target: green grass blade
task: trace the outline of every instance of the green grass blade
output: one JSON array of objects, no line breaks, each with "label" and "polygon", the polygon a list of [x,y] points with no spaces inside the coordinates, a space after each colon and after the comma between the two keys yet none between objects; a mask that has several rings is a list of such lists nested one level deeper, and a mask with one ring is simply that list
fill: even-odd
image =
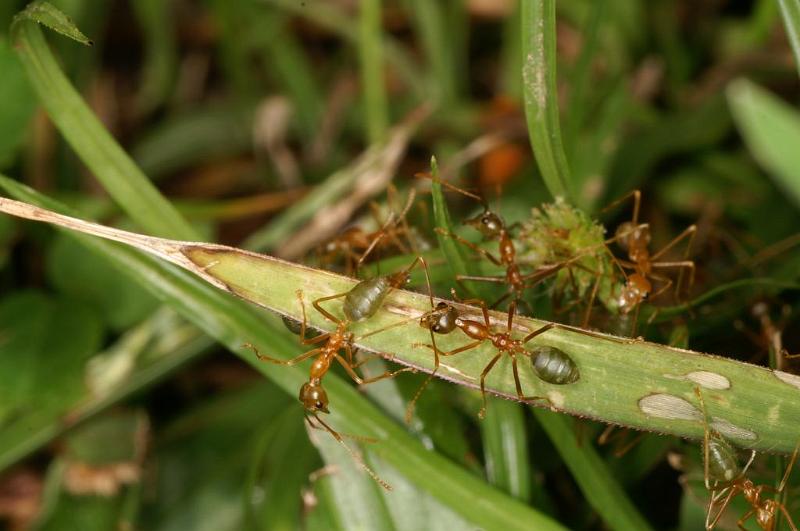
[{"label": "green grass blade", "polygon": [[797,148],[800,143],[800,115],[798,111],[760,87],[744,79],[740,79],[731,83],[727,90],[728,100],[739,130],[753,155],[775,180],[777,185],[784,190],[796,205],[800,208],[800,152]]},{"label": "green grass blade", "polygon": [[92,46],[93,42],[79,30],[71,19],[53,5],[48,2],[42,1],[34,1],[27,5],[25,9],[17,14],[12,24],[12,35],[14,31],[14,26],[21,25],[28,21],[43,25],[54,31],[85,45]]},{"label": "green grass blade", "polygon": [[[354,388],[332,373],[326,377],[326,386],[333,409],[329,421],[341,431],[380,438],[380,442],[368,449],[403,474],[412,482],[477,526],[489,529],[564,529],[554,521],[498,491],[447,459],[427,450],[401,427],[385,417]],[[81,244],[106,257],[157,296],[293,396],[308,376],[301,367],[280,367],[260,362],[241,344],[248,340],[264,351],[284,359],[299,352],[296,342],[276,319],[265,321],[263,313],[215,288],[191,274],[135,250],[83,235],[75,234]],[[352,283],[349,279],[276,260],[274,264],[284,264],[281,272],[258,271],[259,278],[246,276],[260,284],[280,302],[275,308],[301,319],[295,291],[302,286],[308,299],[317,297],[321,290],[340,290]],[[19,198],[57,210],[64,208],[21,184],[0,177],[0,186]],[[374,324],[379,325],[398,319],[387,313]],[[299,283],[296,276],[283,276],[293,271],[307,277]],[[263,284],[269,278],[284,278],[284,282]],[[8,200],[0,198],[0,204],[7,206]],[[379,339],[387,340],[385,335],[375,335]],[[475,503],[464,504],[467,498]]]},{"label": "green grass blade", "polygon": [[[620,425],[686,437],[701,438],[704,431],[703,415],[696,402],[695,387],[702,386],[717,400],[708,403],[709,414],[720,419],[713,427],[739,447],[778,452],[792,452],[800,435],[800,426],[787,420],[800,417],[800,376],[677,348],[580,330],[555,328],[528,345],[549,345],[568,353],[580,371],[579,381],[569,385],[549,385],[536,378],[531,367],[524,363],[519,375],[522,388],[548,398],[553,409]],[[131,245],[189,270],[211,284],[247,300],[299,320],[301,316],[296,290],[302,289],[306,301],[346,292],[356,284],[354,279],[222,245],[180,242],[136,234],[61,216],[22,203],[0,198],[0,211],[28,219],[46,221]],[[367,322],[351,325],[354,335],[382,331],[356,341],[359,348],[387,354],[393,360],[431,373],[434,362],[431,352],[413,345],[429,342],[429,332],[418,325],[418,318],[431,307],[427,295],[397,290],[388,295],[384,308]],[[444,379],[475,388],[488,358],[497,352],[488,341],[465,355],[450,357],[438,374]],[[495,394],[516,400],[515,383],[507,358],[486,379],[486,389]],[[520,334],[539,329],[547,323],[518,315],[514,327]],[[453,334],[438,339],[439,348],[446,350],[463,345],[466,339]],[[308,316],[312,326],[330,331],[332,324],[315,312]],[[219,323],[201,321],[204,329],[213,334],[221,333]],[[507,322],[506,314],[490,311],[493,322],[500,326]],[[19,193],[20,184],[0,180],[5,188]],[[226,319],[234,319],[233,301],[227,301]],[[355,418],[347,418],[348,425],[368,429]],[[269,370],[263,369],[279,383],[286,382]],[[28,189],[24,198],[34,198]],[[236,320],[249,319],[245,314]]]},{"label": "green grass blade", "polygon": [[145,53],[141,85],[135,101],[140,114],[146,114],[157,108],[167,100],[174,84],[174,76],[177,69],[177,52],[175,38],[172,25],[174,21],[171,15],[172,4],[158,0],[139,0],[131,4],[144,36]]},{"label": "green grass blade", "polygon": [[528,502],[531,497],[531,469],[528,457],[528,445],[523,410],[519,404],[503,400],[492,400],[487,405],[487,415],[480,424],[488,479],[494,485],[518,499]]},{"label": "green grass blade", "polygon": [[574,203],[574,199],[569,169],[561,137],[556,79],[556,45],[555,0],[521,0],[522,19],[522,37],[523,61],[522,70],[525,111],[531,145],[543,180],[553,197],[561,196]]},{"label": "green grass blade", "polygon": [[14,27],[14,41],[21,60],[32,84],[50,117],[72,147],[129,216],[148,232],[159,235],[185,239],[196,239],[195,232],[153,185],[115,141],[80,96],[63,73],[49,48],[37,23],[27,18],[17,18]]},{"label": "green grass blade", "polygon": [[579,445],[577,437],[572,428],[572,421],[563,416],[547,411],[534,409],[535,416],[546,432],[578,484],[585,497],[611,529],[647,530],[651,528],[637,510],[623,489],[614,478],[605,464],[592,446],[587,444]]},{"label": "green grass blade", "polygon": [[778,0],[780,11],[782,16],[787,37],[791,45],[796,67],[800,73],[800,0]]},{"label": "green grass blade", "polygon": [[360,34],[358,46],[361,65],[361,80],[364,97],[364,117],[366,124],[366,144],[372,144],[382,141],[385,136],[389,121],[387,100],[383,69],[381,0],[364,0],[359,4],[360,16],[359,30]]}]

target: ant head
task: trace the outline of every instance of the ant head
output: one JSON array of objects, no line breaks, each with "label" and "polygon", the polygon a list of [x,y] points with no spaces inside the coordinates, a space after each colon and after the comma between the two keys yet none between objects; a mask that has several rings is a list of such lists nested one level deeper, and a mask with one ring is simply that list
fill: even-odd
[{"label": "ant head", "polygon": [[299,399],[303,404],[306,410],[315,413],[320,412],[325,413],[329,413],[328,406],[329,401],[325,390],[319,382],[306,382],[301,388],[299,395]]},{"label": "ant head", "polygon": [[424,315],[420,319],[420,325],[438,334],[448,334],[456,328],[456,320],[459,314],[455,308],[444,302],[439,302],[434,310]]},{"label": "ant head", "polygon": [[626,284],[622,287],[617,301],[621,312],[627,314],[632,310],[649,295],[652,289],[651,283],[644,277],[638,274],[632,274],[627,280]]},{"label": "ant head", "polygon": [[623,223],[618,226],[615,232],[616,241],[620,248],[626,251],[630,249],[632,244],[635,242],[645,247],[650,244],[651,237],[648,225],[636,225],[629,221]]},{"label": "ant head", "polygon": [[410,274],[407,270],[392,274],[388,276],[388,283],[391,287],[396,288],[403,288],[410,280]]},{"label": "ant head", "polygon": [[485,238],[493,238],[498,236],[504,229],[504,225],[502,219],[496,214],[490,210],[486,209],[483,213],[473,218],[465,220],[464,223],[473,227],[481,233]]}]

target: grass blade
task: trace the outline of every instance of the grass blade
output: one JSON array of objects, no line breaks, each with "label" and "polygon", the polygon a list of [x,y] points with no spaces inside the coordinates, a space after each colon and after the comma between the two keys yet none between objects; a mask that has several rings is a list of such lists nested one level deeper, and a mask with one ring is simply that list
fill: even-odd
[{"label": "grass blade", "polygon": [[744,79],[740,79],[731,83],[727,90],[728,100],[738,127],[752,154],[775,180],[777,185],[784,190],[798,207],[800,207],[800,152],[796,148],[800,143],[800,116],[796,110],[760,87]]},{"label": "grass blade", "polygon": [[614,478],[605,464],[592,446],[585,444],[579,447],[577,438],[571,426],[571,420],[548,411],[536,409],[534,413],[538,421],[542,425],[589,502],[611,529],[629,529],[646,530],[651,528],[637,510],[627,495]]},{"label": "grass blade", "polygon": [[366,133],[367,145],[382,141],[385,135],[389,120],[386,91],[383,72],[382,31],[381,0],[364,0],[359,4],[360,16],[360,22],[359,26],[360,36],[358,44],[361,66],[361,80],[364,97],[363,104],[365,109]]},{"label": "grass blade", "polygon": [[796,0],[778,0],[781,14],[784,24],[787,37],[791,45],[796,67],[800,73],[800,1]]},{"label": "grass blade", "polygon": [[528,502],[531,496],[531,469],[528,457],[528,445],[523,410],[519,404],[503,400],[495,400],[487,403],[487,416],[480,424],[488,479],[494,485],[520,500]]},{"label": "grass blade", "polygon": [[[640,341],[599,334],[588,335],[577,329],[553,329],[535,342],[555,347],[569,354],[580,369],[580,381],[566,386],[553,386],[536,379],[530,366],[519,372],[522,386],[548,398],[554,409],[619,425],[701,439],[704,429],[703,416],[696,403],[694,390],[698,384],[725,397],[709,405],[709,414],[724,420],[714,427],[739,447],[791,453],[800,437],[800,426],[783,420],[800,418],[800,378],[790,374],[727,359]],[[24,203],[0,198],[0,211],[28,219],[43,221],[131,245],[189,270],[207,282],[247,300],[299,320],[301,316],[296,291],[301,288],[307,301],[350,290],[357,281],[346,277],[222,245],[182,242],[135,234],[60,215]],[[428,351],[413,346],[430,340],[428,332],[417,324],[418,317],[431,308],[427,295],[398,290],[390,294],[384,307],[367,323],[354,324],[352,330],[356,336],[379,328],[392,327],[357,342],[359,348],[385,354],[393,360],[431,373],[434,359]],[[488,356],[495,352],[491,344],[484,344],[464,356],[453,356],[437,373],[443,378],[475,389]],[[506,359],[486,380],[486,388],[495,394],[516,400],[514,380]],[[522,333],[540,328],[545,322],[519,316],[514,329]],[[11,181],[1,180],[3,187],[27,198],[35,198],[30,191]],[[444,335],[438,342],[443,350],[464,344],[464,339]],[[318,328],[329,331],[332,325],[319,315],[309,315],[309,323]],[[204,323],[204,329],[213,334],[222,334],[219,323]],[[491,312],[493,321],[500,326],[506,323],[506,314]],[[229,347],[241,354],[242,349],[227,336]],[[769,422],[756,422],[769,409]],[[351,426],[359,426],[357,419],[347,419]],[[279,384],[289,379],[276,378]],[[275,378],[273,370],[264,370]],[[608,375],[615,375],[610,384]]]},{"label": "grass blade", "polygon": [[550,193],[555,197],[561,196],[574,203],[574,192],[571,188],[570,173],[561,137],[556,80],[556,51],[555,0],[521,0],[523,61],[522,70],[525,111],[531,145],[542,177]]}]

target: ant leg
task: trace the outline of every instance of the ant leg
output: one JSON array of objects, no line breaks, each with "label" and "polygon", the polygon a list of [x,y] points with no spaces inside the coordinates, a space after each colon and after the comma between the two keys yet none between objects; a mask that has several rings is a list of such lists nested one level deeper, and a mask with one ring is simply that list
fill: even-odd
[{"label": "ant leg", "polygon": [[[681,268],[676,287],[676,293],[679,297],[682,286],[688,292],[694,284],[696,267],[694,262],[690,260],[684,260],[686,261],[668,262],[652,262],[650,267],[657,268]],[[683,285],[683,277],[685,270],[689,270],[689,280],[684,287]]]},{"label": "ant leg", "polygon": [[523,344],[526,343],[535,337],[544,333],[554,328],[560,328],[554,323],[548,323],[537,329],[537,330],[533,331],[524,337],[522,341]]},{"label": "ant leg", "polygon": [[[713,529],[717,524],[734,497],[740,490],[734,487],[733,487],[729,487],[720,491],[718,495],[712,497],[709,504],[706,521],[706,529]],[[713,511],[716,507],[717,511],[712,518]],[[720,504],[719,500],[724,497],[724,499]]]},{"label": "ant leg", "polygon": [[582,324],[582,328],[588,328],[591,314],[601,282],[602,276],[600,272],[595,272],[596,277],[587,307]]},{"label": "ant leg", "polygon": [[781,493],[783,491],[787,482],[792,469],[797,459],[800,452],[800,440],[796,446],[782,479],[777,490]]},{"label": "ant leg", "polygon": [[525,396],[522,391],[521,384],[519,377],[516,355],[514,353],[510,353],[512,361],[512,369],[514,377],[515,382],[515,386],[518,398],[521,402],[532,403],[541,400],[551,403],[551,402],[547,397],[541,396]]},{"label": "ant leg", "polygon": [[358,270],[366,259],[380,242],[387,236],[387,231],[389,227],[394,221],[394,214],[390,213],[385,223],[379,230],[376,237],[374,237],[365,251],[359,258],[356,264],[356,270]]},{"label": "ant leg", "polygon": [[462,281],[466,280],[473,281],[481,281],[499,283],[503,283],[507,280],[505,276],[481,276],[461,275],[457,275],[456,278],[457,281]]},{"label": "ant leg", "polygon": [[503,353],[502,351],[497,353],[493,359],[488,363],[481,374],[480,383],[480,387],[482,398],[482,406],[478,414],[479,419],[484,419],[486,414],[486,406],[487,404],[485,388],[485,381],[486,377],[501,357],[502,357]]},{"label": "ant leg", "polygon": [[[393,377],[400,373],[413,371],[414,369],[410,367],[405,367],[401,369],[393,371],[387,371],[375,377],[367,378],[363,378],[355,371],[353,367],[348,361],[340,355],[336,353],[335,358],[339,362],[351,378],[359,385],[364,385],[384,379]],[[345,349],[348,353],[348,358],[352,359],[352,351],[350,346],[346,344]]]},{"label": "ant leg", "polygon": [[663,255],[678,243],[685,238],[689,237],[686,250],[684,254],[685,258],[689,254],[697,229],[696,225],[693,224],[688,227],[672,240],[650,257],[651,261],[656,261]]},{"label": "ant leg", "polygon": [[503,265],[502,261],[488,251],[450,231],[438,227],[434,230],[438,233],[445,235],[480,254],[489,260],[495,265],[499,266]]},{"label": "ant leg", "polygon": [[319,343],[326,340],[330,337],[330,333],[325,333],[309,339],[306,338],[307,324],[307,319],[302,290],[297,290],[296,294],[300,303],[302,316],[300,338],[301,344],[308,345]]},{"label": "ant leg", "polygon": [[637,226],[640,207],[641,195],[641,191],[637,189],[619,198],[600,210],[600,213],[603,213],[622,203],[632,197],[633,197],[633,209],[632,224]]},{"label": "ant leg", "polygon": [[281,365],[292,366],[319,353],[323,349],[319,348],[313,349],[288,360],[284,360],[271,357],[261,353],[252,343],[245,343],[241,346],[252,350],[256,355],[259,360]]},{"label": "ant leg", "polygon": [[741,517],[737,522],[737,526],[740,530],[747,531],[747,530],[744,526],[744,522],[745,522],[753,516],[755,515],[755,509],[751,509]]},{"label": "ant leg", "polygon": [[483,205],[486,206],[485,200],[481,197],[468,191],[458,187],[448,182],[435,177],[429,172],[418,172],[413,176],[417,178],[425,178],[438,183],[449,190],[454,191],[478,201]]},{"label": "ant leg", "polygon": [[324,316],[328,320],[337,325],[337,326],[343,324],[343,322],[321,306],[322,302],[339,298],[344,297],[349,293],[347,291],[342,293],[336,294],[320,298],[313,301],[312,304],[318,312]]},{"label": "ant leg", "polygon": [[511,332],[513,325],[513,321],[516,311],[517,306],[516,301],[512,301],[510,305],[508,310],[507,329],[507,333]]},{"label": "ant leg", "polygon": [[[476,340],[476,341],[462,346],[450,351],[443,351],[439,350],[438,353],[439,356],[446,356],[444,357],[455,355],[475,348],[481,344],[484,340]],[[414,343],[413,346],[423,346],[431,349],[435,349],[433,345],[424,344],[418,343]]]},{"label": "ant leg", "polygon": [[460,299],[457,294],[455,290],[451,288],[451,294],[456,301],[462,304],[469,305],[476,305],[480,307],[482,311],[482,315],[487,329],[491,326],[488,309],[484,301],[480,299]]},{"label": "ant leg", "polygon": [[798,529],[794,522],[793,518],[792,518],[784,504],[780,503],[778,506],[781,511],[784,515],[789,526],[791,531],[798,531]]},{"label": "ant leg", "polygon": [[[392,487],[378,476],[370,467],[368,467],[359,454],[347,445],[343,440],[342,436],[315,414],[313,414],[314,417],[319,424],[338,442],[345,448],[352,458],[371,478],[388,491],[393,491]],[[311,421],[307,414],[306,419],[311,427],[318,429]]]}]

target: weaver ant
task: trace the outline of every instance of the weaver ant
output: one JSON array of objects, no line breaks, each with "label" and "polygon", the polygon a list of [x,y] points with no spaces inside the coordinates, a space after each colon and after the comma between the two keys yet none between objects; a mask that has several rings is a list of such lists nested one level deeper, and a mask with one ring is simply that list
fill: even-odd
[{"label": "weaver ant", "polygon": [[407,416],[424,387],[437,371],[440,363],[439,357],[455,355],[475,348],[486,341],[490,341],[497,351],[481,373],[480,386],[482,397],[482,406],[479,412],[479,417],[484,419],[486,410],[485,378],[504,354],[508,354],[511,358],[517,396],[521,402],[533,402],[540,399],[549,402],[548,398],[540,396],[527,396],[523,393],[518,371],[517,356],[524,356],[530,359],[534,371],[539,379],[548,383],[559,385],[574,383],[579,379],[580,375],[577,365],[566,353],[554,347],[538,346],[528,349],[524,345],[535,337],[555,328],[567,329],[594,336],[600,336],[593,333],[576,329],[555,323],[549,323],[530,333],[520,340],[512,337],[513,321],[516,310],[516,301],[512,301],[508,311],[507,325],[505,332],[492,332],[487,304],[478,299],[460,300],[452,289],[453,298],[464,304],[476,304],[480,306],[483,318],[482,322],[463,317],[455,307],[444,301],[438,303],[431,312],[424,314],[420,319],[420,325],[438,334],[447,334],[458,328],[475,341],[449,351],[442,351],[436,346],[433,334],[431,336],[434,343],[421,345],[433,350],[435,361],[434,371],[420,389],[409,405]]},{"label": "weaver ant", "polygon": [[[345,275],[350,276],[359,269],[370,254],[374,251],[379,251],[386,248],[393,247],[402,254],[416,253],[416,245],[406,219],[407,214],[413,204],[416,194],[416,190],[412,188],[409,193],[405,206],[398,216],[392,211],[382,224],[380,220],[379,207],[374,203],[370,204],[372,215],[380,228],[373,232],[367,232],[362,227],[356,226],[350,227],[318,249],[318,260],[322,266],[336,262],[338,258],[344,257],[345,263]],[[392,198],[396,193],[396,189],[390,184],[388,195],[388,203],[391,208]],[[408,245],[403,243],[403,237],[407,240]]]},{"label": "weaver ant", "polygon": [[[688,290],[694,283],[695,263],[687,259],[697,230],[696,224],[690,225],[657,252],[652,255],[648,248],[651,238],[649,224],[639,224],[639,217],[641,194],[640,190],[635,190],[606,206],[603,211],[608,210],[633,197],[633,211],[631,220],[624,222],[617,227],[614,237],[605,243],[616,242],[628,255],[628,260],[614,259],[626,277],[625,285],[621,288],[618,299],[619,309],[625,315],[636,309],[637,316],[640,303],[646,299],[652,299],[667,291],[673,284],[672,279],[653,270],[679,267],[681,271],[676,288],[676,295],[680,292],[684,270],[689,270]],[[661,257],[681,241],[689,237],[683,261],[659,261]],[[654,291],[650,279],[663,282],[664,286]],[[625,273],[625,268],[633,272],[629,275]]]},{"label": "weaver ant", "polygon": [[725,510],[737,494],[741,493],[752,508],[737,521],[738,528],[744,529],[744,522],[754,517],[758,526],[765,531],[774,531],[779,511],[784,515],[790,527],[794,531],[798,529],[784,504],[773,498],[764,497],[765,490],[777,495],[782,494],[800,450],[800,441],[796,447],[777,489],[769,485],[757,485],[745,475],[755,457],[755,451],[751,451],[751,456],[744,468],[740,468],[735,449],[718,432],[710,428],[705,403],[699,388],[694,388],[703,409],[704,423],[704,438],[703,442],[705,486],[711,494],[705,525],[707,531],[711,530],[716,526]]},{"label": "weaver ant", "polygon": [[[336,326],[336,330],[306,339],[307,319],[302,291],[297,292],[303,317],[300,329],[300,340],[303,345],[324,344],[288,360],[277,359],[260,353],[254,345],[246,342],[245,347],[253,350],[260,360],[281,365],[292,366],[311,357],[316,357],[310,368],[309,379],[300,389],[299,398],[305,408],[305,419],[311,427],[317,429],[321,426],[346,448],[356,462],[377,482],[387,490],[391,490],[390,486],[380,479],[344,442],[341,435],[319,417],[319,413],[329,413],[329,399],[321,381],[334,361],[338,362],[358,385],[364,385],[413,370],[408,367],[393,371],[387,371],[372,378],[362,378],[355,370],[368,360],[353,363],[354,334],[348,331],[350,324],[368,319],[377,313],[391,289],[403,286],[407,283],[411,270],[418,263],[426,264],[419,256],[411,265],[401,272],[361,281],[349,291],[316,299],[311,303],[321,315]],[[339,319],[323,307],[320,303],[344,297],[343,310],[346,319]],[[373,335],[394,325],[373,331],[366,335]],[[345,356],[339,354],[339,350],[344,350]]]},{"label": "weaver ant", "polygon": [[545,277],[554,273],[563,267],[566,263],[545,267],[532,273],[523,274],[516,260],[516,250],[509,230],[500,216],[492,211],[482,197],[437,178],[429,173],[417,173],[415,177],[435,180],[447,188],[480,202],[485,211],[475,217],[465,220],[464,224],[472,226],[481,233],[486,240],[497,240],[499,257],[471,242],[453,233],[437,228],[437,232],[443,233],[483,256],[495,265],[507,268],[505,275],[491,276],[457,275],[456,280],[461,281],[467,280],[500,283],[506,283],[509,287],[509,291],[489,306],[495,308],[509,297],[513,297],[514,302],[520,301],[527,304],[522,297],[524,290],[532,286]]}]

